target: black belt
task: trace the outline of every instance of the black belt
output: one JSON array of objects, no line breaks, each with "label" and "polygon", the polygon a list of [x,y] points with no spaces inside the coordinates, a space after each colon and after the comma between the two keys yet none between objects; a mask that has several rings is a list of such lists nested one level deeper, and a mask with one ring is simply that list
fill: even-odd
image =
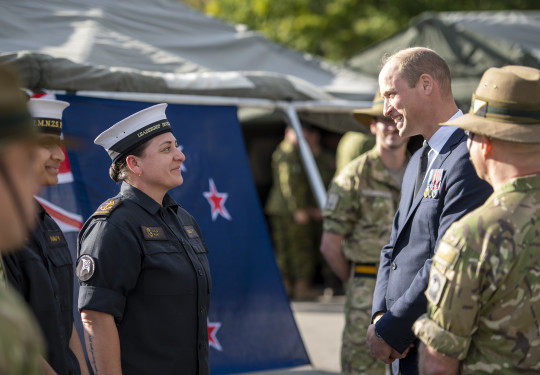
[{"label": "black belt", "polygon": [[377,270],[376,263],[355,263],[354,266],[354,275],[355,277],[359,277],[376,278],[377,272]]}]

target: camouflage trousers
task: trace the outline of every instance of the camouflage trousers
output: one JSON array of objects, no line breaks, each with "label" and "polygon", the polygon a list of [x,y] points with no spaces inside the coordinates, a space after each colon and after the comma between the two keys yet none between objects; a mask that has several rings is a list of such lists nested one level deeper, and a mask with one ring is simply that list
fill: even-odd
[{"label": "camouflage trousers", "polygon": [[346,287],[345,321],[345,325],[342,337],[341,360],[342,374],[346,375],[375,374],[385,375],[385,364],[371,355],[366,343],[366,333],[371,321],[372,303],[376,279],[352,276],[348,281]]},{"label": "camouflage trousers", "polygon": [[315,239],[317,235],[315,224],[311,222],[307,224],[303,225],[298,224],[293,221],[292,217],[283,215],[276,215],[271,217],[272,233],[272,238],[277,262],[283,278],[292,281],[303,279],[304,280],[312,280],[316,269],[319,252],[317,243]]}]

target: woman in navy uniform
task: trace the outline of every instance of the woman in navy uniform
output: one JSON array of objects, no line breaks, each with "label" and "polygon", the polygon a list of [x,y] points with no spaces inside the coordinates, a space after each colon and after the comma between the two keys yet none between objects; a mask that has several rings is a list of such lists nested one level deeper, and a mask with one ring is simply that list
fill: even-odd
[{"label": "woman in navy uniform", "polygon": [[95,373],[120,374],[194,374],[209,375],[207,317],[211,287],[210,271],[206,256],[207,250],[200,230],[193,217],[167,194],[168,190],[182,184],[181,165],[185,159],[165,115],[166,104],[159,104],[143,110],[117,123],[99,135],[94,142],[105,148],[113,161],[110,171],[111,179],[122,183],[120,194],[104,202],[86,222],[79,235],[78,261],[76,270],[80,285],[79,302],[89,360]]},{"label": "woman in navy uniform", "polygon": [[[89,373],[84,355],[82,345],[74,325],[73,310],[73,289],[74,285],[73,262],[68,245],[59,227],[36,199],[37,214],[37,226],[22,250],[4,256],[7,276],[10,283],[22,296],[33,312],[46,339],[47,353],[42,363],[46,374],[72,375]],[[38,133],[38,146],[36,150],[35,173],[41,186],[53,186],[57,184],[60,164],[65,158],[61,145],[62,113],[69,103],[63,101],[40,99],[30,99],[28,106]]]}]

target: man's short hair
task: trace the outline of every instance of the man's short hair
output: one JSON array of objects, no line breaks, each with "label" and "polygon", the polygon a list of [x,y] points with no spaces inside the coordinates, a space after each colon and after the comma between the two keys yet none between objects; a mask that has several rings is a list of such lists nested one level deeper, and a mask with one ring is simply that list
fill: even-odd
[{"label": "man's short hair", "polygon": [[383,64],[387,64],[390,61],[397,61],[399,65],[402,76],[411,88],[415,87],[419,79],[422,74],[429,74],[439,85],[442,96],[452,95],[451,84],[451,76],[449,67],[445,60],[432,49],[421,47],[412,47],[400,51],[390,56],[383,58]]}]

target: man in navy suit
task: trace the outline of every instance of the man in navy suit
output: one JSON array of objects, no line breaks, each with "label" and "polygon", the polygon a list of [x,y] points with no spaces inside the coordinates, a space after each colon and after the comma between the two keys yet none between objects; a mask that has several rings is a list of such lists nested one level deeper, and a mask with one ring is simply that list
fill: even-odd
[{"label": "man in navy suit", "polygon": [[[384,114],[394,120],[402,138],[421,134],[427,143],[412,156],[404,176],[400,204],[394,220],[390,241],[382,250],[372,309],[373,321],[367,332],[367,342],[373,355],[387,363],[392,363],[392,374],[417,374],[417,342],[411,327],[416,319],[426,311],[427,301],[424,293],[427,288],[433,255],[439,241],[451,223],[482,204],[492,192],[491,187],[477,176],[469,158],[466,142],[467,138],[463,131],[455,127],[439,127],[439,124],[462,115],[455,103],[451,92],[450,73],[447,63],[434,51],[426,48],[415,47],[400,51],[386,59],[379,76],[380,91],[385,100]],[[422,171],[418,168],[422,162],[425,167]]]}]

